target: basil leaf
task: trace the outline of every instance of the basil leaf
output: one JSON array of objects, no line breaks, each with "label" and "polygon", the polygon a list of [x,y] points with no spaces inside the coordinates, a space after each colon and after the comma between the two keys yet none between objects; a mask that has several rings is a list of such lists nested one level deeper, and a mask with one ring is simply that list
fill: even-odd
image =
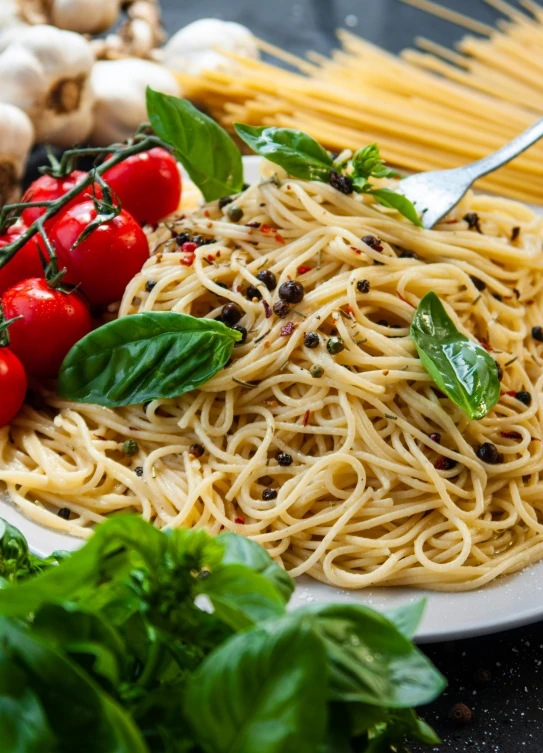
[{"label": "basil leaf", "polygon": [[471,420],[482,419],[500,399],[500,385],[496,362],[483,347],[469,340],[464,334],[460,333],[447,313],[437,295],[431,291],[420,302],[411,325],[410,331],[423,365],[438,387],[443,392],[466,413]]},{"label": "basil leaf", "polygon": [[189,679],[184,705],[185,717],[191,721],[196,739],[205,752],[221,753],[314,753],[323,740],[326,726],[326,663],[323,645],[307,621],[289,616],[233,636],[209,654]]},{"label": "basil leaf", "polygon": [[420,623],[426,606],[426,599],[422,599],[412,604],[408,604],[385,611],[384,614],[387,619],[394,624],[401,633],[408,638],[413,638]]},{"label": "basil leaf", "polygon": [[416,209],[410,200],[406,197],[387,188],[373,189],[369,192],[375,199],[378,203],[388,208],[395,209],[414,224],[420,227],[423,227]]},{"label": "basil leaf", "polygon": [[223,564],[239,563],[243,564],[259,573],[273,583],[283,598],[284,604],[288,602],[294,590],[294,582],[287,572],[274,561],[263,547],[256,542],[232,532],[223,532],[217,538],[224,548]]},{"label": "basil leaf", "polygon": [[329,661],[329,698],[336,701],[359,702],[390,708],[405,708],[431,702],[441,693],[445,686],[445,680],[425,656],[381,614],[361,605],[342,605],[324,604],[304,608],[296,612],[314,617],[314,628],[324,641]]},{"label": "basil leaf", "polygon": [[201,582],[200,592],[206,594],[210,599],[214,607],[214,613],[216,617],[227,624],[235,630],[240,630],[252,626],[256,623],[279,616],[285,612],[285,605],[282,597],[278,590],[272,582],[243,564],[228,564],[213,572]]},{"label": "basil leaf", "polygon": [[331,156],[316,140],[302,132],[294,129],[270,127],[258,127],[235,123],[234,127],[239,137],[258,154],[272,162],[279,165],[294,177],[306,180],[315,180],[323,182],[329,182],[333,163]]},{"label": "basil leaf", "polygon": [[378,178],[390,178],[399,176],[397,172],[387,167],[381,158],[378,146],[375,143],[358,150],[353,156],[352,160],[353,172],[353,178],[367,178],[371,177]]},{"label": "basil leaf", "polygon": [[155,133],[175,149],[175,155],[184,166],[193,182],[199,187],[206,201],[212,201],[242,190],[243,184],[243,169],[241,155],[236,145],[224,130],[215,121],[198,110],[186,100],[157,92],[147,87],[147,113]]},{"label": "basil leaf", "polygon": [[74,401],[112,407],[131,405],[159,398],[173,398],[199,387],[213,377],[229,360],[235,342],[242,338],[240,333],[215,320],[197,318],[173,312],[144,312],[115,320],[95,330],[83,338],[70,350],[61,367],[57,384],[57,395]]}]

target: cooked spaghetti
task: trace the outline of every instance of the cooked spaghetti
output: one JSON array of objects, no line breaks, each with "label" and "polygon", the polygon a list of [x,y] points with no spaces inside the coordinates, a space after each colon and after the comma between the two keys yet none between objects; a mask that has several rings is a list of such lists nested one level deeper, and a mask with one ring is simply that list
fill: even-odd
[{"label": "cooked spaghetti", "polygon": [[[326,184],[284,179],[252,186],[235,200],[244,217],[236,225],[215,202],[152,233],[153,255],[127,289],[118,314],[168,310],[215,318],[229,301],[241,308],[248,341],[235,347],[232,362],[199,390],[171,399],[115,410],[66,402],[40,386],[40,396],[0,433],[0,474],[14,503],[29,517],[51,527],[85,537],[106,516],[131,509],[161,527],[201,527],[215,533],[227,528],[257,539],[295,576],[305,573],[339,587],[356,588],[374,585],[411,585],[449,591],[472,589],[543,557],[543,446],[541,440],[542,344],[531,338],[531,328],[543,322],[542,221],[530,209],[508,200],[470,195],[435,231],[424,231],[355,195],[348,197]],[[429,290],[436,291],[459,330],[485,345],[503,369],[501,399],[481,421],[470,421],[454,403],[438,391],[420,362],[408,330],[415,308]],[[290,279],[302,282],[306,294],[284,319],[270,313],[278,295],[256,277],[268,269],[280,284]],[[184,231],[212,242],[196,248],[193,260],[176,244],[175,235]],[[484,442],[494,443],[504,462],[488,465],[475,451]],[[325,345],[329,337],[341,337],[346,347],[333,355]],[[317,348],[303,343],[308,332],[318,333]],[[57,516],[60,507],[71,510],[70,521]]]}]

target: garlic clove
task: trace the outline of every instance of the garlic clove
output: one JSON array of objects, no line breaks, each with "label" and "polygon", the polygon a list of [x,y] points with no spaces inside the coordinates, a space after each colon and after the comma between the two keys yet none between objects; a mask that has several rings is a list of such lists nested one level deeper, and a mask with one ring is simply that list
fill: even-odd
[{"label": "garlic clove", "polygon": [[94,128],[91,135],[92,142],[100,146],[122,141],[132,137],[140,123],[147,121],[146,104],[146,86],[150,86],[155,90],[176,96],[180,95],[179,83],[171,73],[161,66],[151,62],[132,58],[113,61],[98,61],[92,69],[91,82],[96,102],[95,109]]},{"label": "garlic clove", "polygon": [[68,30],[80,33],[98,34],[108,29],[117,21],[120,14],[120,0],[52,0],[50,15],[52,24],[61,29]]},{"label": "garlic clove", "polygon": [[207,69],[214,70],[228,65],[230,61],[214,49],[219,47],[236,54],[254,59],[259,57],[258,48],[254,37],[248,28],[238,23],[222,21],[218,19],[206,18],[194,22],[179,30],[167,43],[161,50],[161,58],[164,65],[173,70],[195,74]]},{"label": "garlic clove", "polygon": [[33,119],[37,139],[65,147],[86,139],[92,127],[92,91],[90,85],[90,75],[94,60],[92,49],[88,41],[78,34],[57,29],[47,25],[37,25],[9,31],[0,37],[0,94],[0,100],[19,106]]},{"label": "garlic clove", "polygon": [[17,199],[20,194],[19,183],[24,171],[25,166],[34,138],[34,130],[30,119],[25,112],[11,104],[0,103],[0,208],[5,203]]}]

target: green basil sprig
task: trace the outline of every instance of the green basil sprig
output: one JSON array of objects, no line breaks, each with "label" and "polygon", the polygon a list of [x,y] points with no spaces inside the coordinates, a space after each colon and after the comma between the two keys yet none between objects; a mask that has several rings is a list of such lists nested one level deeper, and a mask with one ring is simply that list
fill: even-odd
[{"label": "green basil sprig", "polygon": [[464,334],[460,333],[447,313],[437,295],[431,291],[421,300],[414,317],[410,331],[423,365],[440,389],[463,410],[472,421],[483,418],[500,399],[500,387],[497,364],[484,348],[468,339]]},{"label": "green basil sprig", "polygon": [[234,127],[239,137],[258,154],[286,170],[290,175],[305,180],[315,180],[323,182],[329,182],[332,169],[334,165],[332,157],[316,140],[303,132],[287,128],[267,127],[257,127],[236,123]]},{"label": "green basil sprig", "polygon": [[191,178],[201,191],[206,201],[211,201],[241,191],[243,186],[243,166],[240,152],[228,134],[213,120],[198,110],[186,100],[157,92],[148,87],[147,92],[147,111],[152,126],[158,136],[175,148],[175,155],[183,165]]},{"label": "green basil sprig", "polygon": [[78,402],[95,404],[107,407],[117,407],[141,403],[152,399],[176,397],[196,388],[208,381],[229,361],[235,342],[241,340],[241,334],[217,321],[205,318],[200,319],[175,312],[144,312],[115,320],[95,330],[83,338],[70,350],[61,367],[57,384],[57,395]]}]

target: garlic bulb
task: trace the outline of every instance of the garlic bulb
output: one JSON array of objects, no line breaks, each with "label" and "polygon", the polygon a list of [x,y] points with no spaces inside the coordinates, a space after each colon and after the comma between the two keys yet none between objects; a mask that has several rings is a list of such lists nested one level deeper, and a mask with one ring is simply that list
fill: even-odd
[{"label": "garlic bulb", "polygon": [[180,94],[179,85],[173,74],[155,63],[137,59],[130,58],[121,60],[97,62],[93,67],[91,82],[96,100],[94,129],[91,135],[94,144],[103,145],[123,141],[133,136],[138,126],[147,120],[146,107],[146,88],[149,84],[155,90],[176,96]]},{"label": "garlic bulb", "polygon": [[44,25],[39,25],[10,30],[0,36],[0,101],[15,105],[25,111],[33,121],[37,140],[67,147],[86,139],[92,127],[93,98],[89,79],[94,59],[90,44],[79,34]]},{"label": "garlic bulb", "polygon": [[0,102],[0,207],[6,203],[18,198],[19,190],[18,185],[24,171],[26,161],[34,139],[34,131],[32,123],[26,113],[12,105]]},{"label": "garlic bulb", "polygon": [[120,14],[120,0],[53,0],[49,0],[49,13],[50,23],[59,28],[81,33],[98,34],[109,28],[117,21]]},{"label": "garlic bulb", "polygon": [[0,0],[0,30],[4,31],[14,27],[21,27],[25,25],[24,21],[19,14],[19,9],[18,0]]},{"label": "garlic bulb", "polygon": [[193,74],[197,74],[206,69],[213,70],[227,65],[229,61],[214,48],[220,47],[243,56],[255,59],[259,57],[258,48],[255,40],[249,29],[239,24],[231,22],[225,22],[218,19],[206,18],[194,22],[179,30],[168,42],[161,51],[161,61],[170,69]]}]

